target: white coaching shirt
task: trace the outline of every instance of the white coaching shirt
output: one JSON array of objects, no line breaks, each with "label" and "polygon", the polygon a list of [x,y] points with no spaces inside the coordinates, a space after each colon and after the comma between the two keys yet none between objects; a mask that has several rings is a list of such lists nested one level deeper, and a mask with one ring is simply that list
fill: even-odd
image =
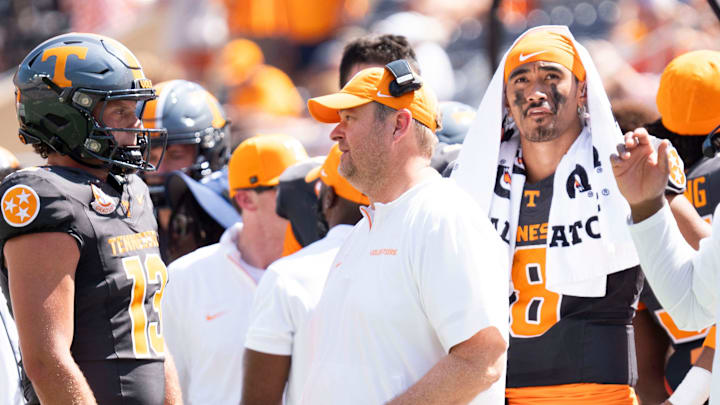
[{"label": "white coaching shirt", "polygon": [[[496,326],[507,340],[508,316],[508,265],[505,250],[495,230],[471,198],[451,180],[437,176],[413,187],[394,201],[386,204],[375,203],[375,210],[365,209],[364,217],[355,227],[333,262],[322,297],[311,317],[308,326],[312,341],[311,370],[303,388],[302,404],[381,404],[402,393],[415,383],[455,346],[489,326]],[[504,403],[504,377],[479,397],[474,402],[493,405]]]},{"label": "white coaching shirt", "polygon": [[310,365],[308,357],[310,344],[306,322],[321,296],[330,267],[340,247],[354,227],[342,224],[332,227],[326,236],[295,253],[279,260],[270,265],[258,286],[252,308],[249,327],[245,343],[246,348],[259,352],[277,355],[292,356],[285,403],[289,405],[298,403],[304,380],[307,376]]},{"label": "white coaching shirt", "polygon": [[169,264],[169,279],[163,299],[162,310],[163,334],[176,366],[185,404],[238,404],[241,398],[243,375],[243,344],[249,321],[249,313],[261,270],[250,266],[242,260],[236,246],[236,239],[242,229],[242,224],[237,224],[226,230],[218,243],[201,248]]}]

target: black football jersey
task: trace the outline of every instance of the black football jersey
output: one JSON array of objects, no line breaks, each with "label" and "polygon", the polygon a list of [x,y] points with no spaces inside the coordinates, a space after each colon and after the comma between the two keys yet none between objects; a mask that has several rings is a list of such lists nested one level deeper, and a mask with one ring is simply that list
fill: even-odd
[{"label": "black football jersey", "polygon": [[[39,232],[65,232],[76,239],[80,254],[75,276],[74,331],[71,354],[83,372],[100,404],[162,404],[164,395],[164,343],[160,322],[162,292],[169,277],[159,252],[157,227],[147,187],[138,176],[110,176],[106,183],[79,169],[52,166],[24,169],[8,176],[0,186],[2,217],[0,224],[0,244],[16,236]],[[45,254],[52,254],[52,246],[38,248]]]},{"label": "black football jersey", "polygon": [[699,161],[688,170],[686,174],[687,179],[687,187],[685,191],[685,196],[692,204],[696,209],[700,216],[707,221],[711,222],[715,207],[720,203],[720,157],[704,158]]},{"label": "black football jersey", "polygon": [[668,312],[663,309],[653,292],[650,285],[646,283],[641,294],[640,300],[646,307],[650,314],[657,324],[661,326],[666,333],[673,348],[673,352],[667,360],[665,368],[665,378],[667,386],[672,392],[676,389],[692,366],[694,360],[700,353],[704,339],[708,334],[710,327],[697,331],[687,331],[679,329]]},{"label": "black football jersey", "polygon": [[[511,276],[514,290],[510,300],[511,319],[508,357],[507,388],[513,388],[581,383],[633,384],[637,377],[632,326],[634,307],[642,287],[643,278],[638,266],[617,272],[607,276],[607,291],[604,297],[593,298],[562,295],[545,289],[545,261],[548,221],[553,191],[553,175],[537,183],[525,185],[521,204]],[[590,224],[570,231],[565,237],[580,240],[590,236],[583,234],[598,226]]]}]

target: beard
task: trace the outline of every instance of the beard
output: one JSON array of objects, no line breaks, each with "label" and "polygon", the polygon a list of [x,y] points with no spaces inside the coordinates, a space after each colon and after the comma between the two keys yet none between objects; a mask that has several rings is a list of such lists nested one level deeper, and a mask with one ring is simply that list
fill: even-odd
[{"label": "beard", "polygon": [[533,129],[528,131],[524,131],[523,135],[525,139],[531,142],[548,142],[553,140],[559,137],[559,131],[557,131],[554,125],[550,125],[546,127],[537,127]]},{"label": "beard", "polygon": [[352,162],[349,157],[343,161],[342,158],[338,168],[338,172],[344,177],[349,180],[356,175],[357,169],[353,162]]},{"label": "beard", "polygon": [[[530,128],[526,130],[521,130],[521,133],[525,139],[531,142],[547,142],[559,137],[559,132],[556,127],[556,121],[558,118],[558,110],[547,101],[541,101],[543,102],[532,103],[525,109],[522,111],[522,115],[525,126],[529,126]],[[544,125],[539,123],[542,119],[537,119],[533,120],[527,115],[530,109],[544,107],[552,113],[548,120],[551,122],[546,122]],[[533,124],[538,125],[532,128]]]},{"label": "beard", "polygon": [[344,153],[337,171],[351,183],[354,187],[362,192],[383,180],[383,176],[389,164],[389,152],[383,144],[381,134],[374,132],[367,137],[365,142],[355,147],[346,157]]}]

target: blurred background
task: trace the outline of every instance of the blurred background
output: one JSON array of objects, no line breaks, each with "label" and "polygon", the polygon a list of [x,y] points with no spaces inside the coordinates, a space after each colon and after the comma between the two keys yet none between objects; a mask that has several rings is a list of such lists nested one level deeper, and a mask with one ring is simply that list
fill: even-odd
[{"label": "blurred background", "polygon": [[720,50],[720,19],[715,15],[716,0],[91,0],[0,0],[0,144],[14,152],[24,166],[41,163],[40,157],[18,141],[12,78],[19,61],[34,47],[53,35],[72,31],[100,33],[120,40],[134,52],[154,83],[172,79],[187,79],[200,82],[224,103],[233,123],[232,146],[254,134],[284,133],[299,138],[311,155],[325,154],[331,145],[327,135],[333,126],[313,123],[304,105],[308,98],[338,91],[338,66],[344,44],[350,39],[370,33],[404,34],[415,48],[425,81],[433,87],[441,100],[455,100],[477,106],[502,55],[515,38],[529,27],[546,24],[564,24],[591,51],[614,107],[652,118],[656,118],[655,96],[661,71],[674,56],[695,49]]}]

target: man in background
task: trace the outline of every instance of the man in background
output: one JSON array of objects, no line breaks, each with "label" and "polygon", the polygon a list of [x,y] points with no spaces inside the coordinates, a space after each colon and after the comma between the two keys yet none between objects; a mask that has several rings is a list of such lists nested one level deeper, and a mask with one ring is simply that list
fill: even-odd
[{"label": "man in background", "polygon": [[344,87],[351,78],[357,73],[365,68],[374,67],[381,67],[390,62],[396,60],[403,59],[407,60],[411,67],[418,75],[422,73],[416,59],[415,53],[405,36],[387,34],[377,36],[367,36],[359,38],[350,42],[345,46],[339,69],[340,88]]},{"label": "man in background", "polygon": [[294,254],[272,264],[258,286],[250,318],[250,324],[246,339],[243,404],[281,404],[287,382],[288,390],[285,399],[287,404],[300,403],[303,384],[309,370],[310,340],[306,325],[312,311],[319,300],[333,260],[353,226],[361,219],[360,207],[370,205],[367,197],[358,191],[343,177],[338,173],[341,153],[336,143],[332,148],[322,166],[311,171],[306,177],[307,183],[314,183],[319,176],[320,185],[319,200],[321,215],[327,224],[329,231],[325,237]]},{"label": "man in background", "polygon": [[166,338],[170,349],[177,359],[178,374],[185,402],[189,404],[240,403],[242,389],[241,378],[245,335],[252,301],[257,284],[270,264],[280,258],[288,222],[276,215],[276,190],[278,178],[287,167],[308,157],[299,140],[283,135],[259,135],[246,140],[235,149],[228,165],[229,193],[234,204],[243,217],[243,223],[237,223],[225,231],[218,243],[201,248],[173,262],[169,268],[173,278],[165,293],[163,305]]},{"label": "man in background", "polygon": [[214,96],[197,83],[183,80],[173,80],[156,84],[155,89],[159,97],[147,103],[143,117],[143,125],[147,128],[165,128],[168,132],[165,149],[160,138],[154,137],[151,142],[150,161],[158,167],[156,172],[146,174],[144,177],[149,187],[158,220],[161,250],[164,260],[168,263],[198,247],[217,242],[217,238],[223,229],[217,226],[208,229],[206,237],[191,246],[184,246],[178,241],[172,241],[169,231],[172,212],[169,204],[166,193],[166,184],[169,174],[177,170],[181,170],[193,179],[198,181],[226,166],[230,150],[228,145],[230,124],[223,108]]}]

